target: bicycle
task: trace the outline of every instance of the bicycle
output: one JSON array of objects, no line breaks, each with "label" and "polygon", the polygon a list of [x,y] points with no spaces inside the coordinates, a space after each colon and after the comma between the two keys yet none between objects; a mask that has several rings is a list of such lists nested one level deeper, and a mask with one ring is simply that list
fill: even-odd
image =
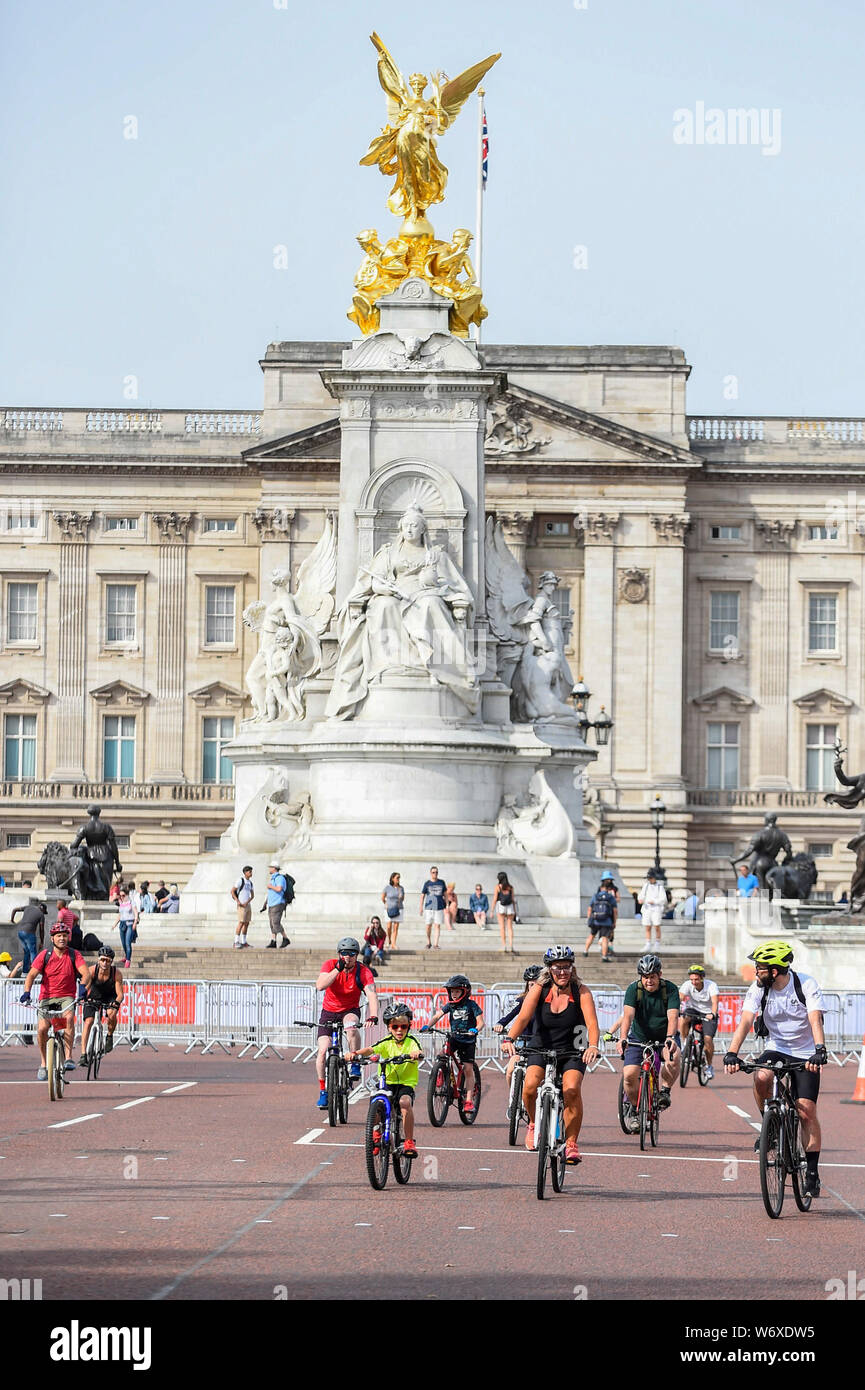
[{"label": "bicycle", "polygon": [[65,1015],[59,1005],[36,1005],[49,1020],[49,1030],[46,1040],[45,1063],[48,1084],[49,1098],[51,1102],[62,1100],[66,1079],[65,1067],[66,1059],[64,1036],[65,1030]]},{"label": "bicycle", "polygon": [[511,1076],[508,1107],[508,1146],[516,1146],[519,1128],[521,1122],[528,1124],[529,1120],[522,1099],[527,1064],[526,1059],[526,1051],[522,1049],[517,1052],[515,1064]]},{"label": "bicycle", "polygon": [[434,1058],[427,1091],[427,1107],[430,1123],[437,1128],[444,1125],[450,1106],[456,1101],[460,1119],[466,1126],[474,1123],[479,1109],[481,1096],[480,1069],[474,1064],[475,1079],[472,1094],[474,1109],[466,1113],[465,1106],[466,1100],[462,1064],[457,1061],[453,1053],[453,1043],[476,1036],[477,1029],[465,1034],[456,1034],[437,1028],[428,1028],[423,1031],[441,1034],[447,1040],[441,1052]]},{"label": "bicycle", "polygon": [[761,1191],[765,1208],[771,1219],[779,1219],[784,1201],[786,1175],[790,1175],[794,1198],[799,1211],[810,1211],[813,1197],[805,1191],[807,1164],[801,1141],[800,1124],[795,1098],[788,1078],[792,1073],[805,1070],[805,1062],[740,1062],[738,1069],[748,1074],[760,1069],[773,1072],[773,1094],[765,1101],[759,1143],[759,1160]]},{"label": "bicycle", "polygon": [[[348,1098],[352,1088],[352,1079],[349,1073],[349,1066],[343,1051],[343,1024],[341,1020],[334,1020],[331,1024],[331,1043],[325,1055],[325,1081],[328,1104],[327,1111],[330,1125],[346,1124],[348,1119]],[[318,1024],[307,1020],[295,1020],[295,1025],[317,1029]]]},{"label": "bicycle", "polygon": [[659,1135],[659,1117],[660,1113],[658,1102],[660,1088],[659,1084],[662,1059],[661,1055],[664,1044],[656,1040],[643,1046],[643,1054],[640,1066],[640,1075],[637,1108],[639,1121],[640,1149],[646,1150],[646,1136],[649,1136],[652,1147],[657,1147]]},{"label": "bicycle", "polygon": [[546,1050],[542,1054],[545,1061],[545,1071],[544,1080],[537,1092],[535,1146],[538,1152],[537,1193],[538,1200],[544,1200],[548,1164],[554,1192],[559,1193],[563,1190],[566,1165],[565,1154],[564,1106],[561,1079],[558,1073],[559,1053]]},{"label": "bicycle", "polygon": [[705,1072],[708,1065],[705,1059],[704,1019],[702,1015],[689,1011],[682,1016],[691,1022],[692,1026],[682,1046],[681,1067],[679,1081],[682,1088],[686,1086],[691,1070],[695,1068],[700,1086],[705,1086],[709,1083]]},{"label": "bicycle", "polygon": [[100,1003],[94,1015],[87,1045],[86,1057],[87,1067],[87,1080],[97,1080],[102,1059],[105,1053],[105,1031],[103,1021],[103,1017],[109,1006]]},{"label": "bicycle", "polygon": [[377,1086],[371,1097],[365,1128],[365,1152],[368,1177],[374,1190],[381,1191],[386,1186],[390,1161],[392,1155],[394,1176],[401,1185],[409,1182],[414,1155],[405,1154],[402,1130],[403,1121],[400,1106],[391,1104],[392,1091],[387,1087],[386,1072],[388,1066],[399,1066],[411,1060],[409,1057],[382,1059],[374,1055],[365,1060],[380,1067]]}]

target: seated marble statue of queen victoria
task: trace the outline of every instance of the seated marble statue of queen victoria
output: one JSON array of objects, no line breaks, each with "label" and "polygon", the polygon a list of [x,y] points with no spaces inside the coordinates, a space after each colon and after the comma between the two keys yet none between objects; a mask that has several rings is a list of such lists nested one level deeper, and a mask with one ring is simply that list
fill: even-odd
[{"label": "seated marble statue of queen victoria", "polygon": [[368,568],[360,567],[357,580],[338,617],[339,653],[326,715],[344,719],[354,714],[367,695],[371,684],[386,673],[427,672],[432,680],[450,689],[473,714],[479,703],[478,677],[465,649],[465,625],[473,600],[469,586],[444,548],[430,545],[426,520],[421,508],[412,504],[400,518],[398,539],[381,546]]}]

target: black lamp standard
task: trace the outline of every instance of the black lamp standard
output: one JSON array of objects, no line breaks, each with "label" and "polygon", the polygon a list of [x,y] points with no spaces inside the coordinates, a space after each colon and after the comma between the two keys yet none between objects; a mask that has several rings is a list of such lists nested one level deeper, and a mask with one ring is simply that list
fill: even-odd
[{"label": "black lamp standard", "polygon": [[661,866],[660,855],[660,831],[664,824],[666,807],[658,792],[651,806],[651,822],[654,829],[656,842],[654,868],[659,878],[665,881],[665,872]]},{"label": "black lamp standard", "polygon": [[613,722],[602,705],[598,717],[594,720],[590,720],[587,713],[588,702],[591,698],[591,692],[581,675],[571,693],[571,698],[578,716],[578,724],[582,740],[587,743],[588,730],[593,729],[595,733],[596,744],[600,747],[608,745]]}]

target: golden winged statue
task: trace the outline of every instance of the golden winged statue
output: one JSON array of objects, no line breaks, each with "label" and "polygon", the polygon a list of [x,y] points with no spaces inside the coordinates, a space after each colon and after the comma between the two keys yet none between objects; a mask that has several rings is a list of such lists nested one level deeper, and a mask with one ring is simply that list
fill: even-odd
[{"label": "golden winged statue", "polygon": [[[379,81],[386,95],[388,122],[381,134],[371,142],[368,152],[360,161],[361,165],[378,165],[382,173],[396,178],[388,200],[389,211],[405,219],[399,233],[402,237],[433,236],[433,229],[426,217],[428,207],[443,200],[448,174],[437,153],[436,140],[454,121],[468,98],[501,55],[497,53],[476,64],[451,81],[441,72],[434,73],[430,79],[419,73],[410,74],[408,84],[378,34],[372,33],[371,40],[379,54],[378,69]],[[423,94],[429,84],[432,88],[432,98],[426,98]]]}]

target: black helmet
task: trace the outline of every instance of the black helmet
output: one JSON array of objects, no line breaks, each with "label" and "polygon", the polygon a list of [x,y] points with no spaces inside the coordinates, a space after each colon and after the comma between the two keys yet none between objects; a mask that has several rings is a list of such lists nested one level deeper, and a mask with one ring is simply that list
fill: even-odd
[{"label": "black helmet", "polygon": [[115,959],[115,951],[110,946],[104,945],[99,948],[98,955],[99,959],[105,957],[111,959]]},{"label": "black helmet", "polygon": [[405,1018],[410,1025],[413,1018],[413,1014],[411,1009],[406,1003],[399,1003],[395,1005],[386,1007],[383,1013],[383,1020],[386,1026],[396,1018]]},{"label": "black helmet", "polygon": [[469,978],[463,974],[455,974],[446,981],[444,988],[449,994],[451,990],[461,989],[470,994],[472,986]]},{"label": "black helmet", "polygon": [[662,970],[662,962],[660,957],[653,953],[647,953],[640,957],[637,963],[637,970],[639,975],[643,976],[655,973],[661,974]]},{"label": "black helmet", "polygon": [[523,974],[523,978],[526,983],[537,981],[542,971],[542,967],[538,965],[531,965],[524,970]]},{"label": "black helmet", "polygon": [[563,945],[557,945],[547,948],[544,954],[544,963],[548,966],[553,963],[560,962],[565,962],[573,964],[575,958],[573,949],[569,946]]},{"label": "black helmet", "polygon": [[345,937],[340,940],[337,947],[338,953],[351,952],[360,955],[360,946],[358,941],[354,938]]}]

